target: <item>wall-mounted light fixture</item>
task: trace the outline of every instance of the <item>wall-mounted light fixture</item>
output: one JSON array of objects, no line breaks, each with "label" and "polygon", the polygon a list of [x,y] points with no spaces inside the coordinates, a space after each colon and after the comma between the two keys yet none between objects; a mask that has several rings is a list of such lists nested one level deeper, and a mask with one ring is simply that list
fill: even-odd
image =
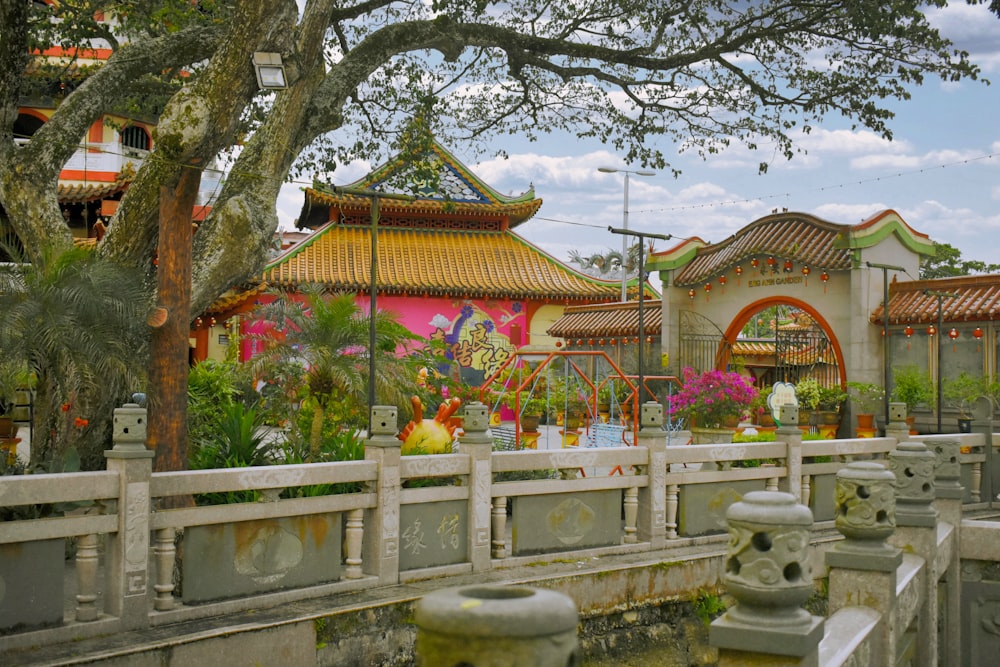
[{"label": "wall-mounted light fixture", "polygon": [[252,57],[257,80],[260,88],[265,90],[274,89],[282,89],[287,87],[284,69],[280,53],[262,52],[255,52]]}]

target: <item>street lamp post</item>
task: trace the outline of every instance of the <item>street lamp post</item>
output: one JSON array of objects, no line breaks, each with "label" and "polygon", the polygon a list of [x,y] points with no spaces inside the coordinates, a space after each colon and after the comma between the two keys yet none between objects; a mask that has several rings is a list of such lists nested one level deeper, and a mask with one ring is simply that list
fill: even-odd
[{"label": "street lamp post", "polygon": [[[656,172],[645,170],[631,170],[602,166],[597,169],[603,173],[624,173],[624,179],[623,225],[622,225],[623,230],[628,230],[629,198],[629,178],[631,173],[640,176],[654,176]],[[622,247],[621,268],[622,272],[621,291],[621,302],[627,302],[627,272],[625,267],[628,253],[628,240],[627,236],[623,236]],[[640,282],[640,303],[642,299],[641,282]]]},{"label": "street lamp post", "polygon": [[943,305],[942,303],[944,298],[953,298],[959,296],[958,294],[931,290],[924,290],[924,294],[928,296],[932,296],[937,298],[937,328],[935,333],[937,340],[937,353],[936,357],[937,361],[937,432],[941,434],[942,428],[942,347],[941,342],[943,322]]},{"label": "street lamp post", "polygon": [[415,200],[413,196],[392,193],[388,193],[362,188],[338,187],[333,185],[332,190],[337,193],[366,197],[371,200],[370,219],[370,249],[369,316],[369,347],[368,351],[369,373],[367,392],[368,404],[368,433],[371,437],[371,415],[376,399],[376,389],[375,385],[376,369],[375,361],[377,301],[377,243],[378,225],[380,217],[380,199],[387,199],[407,201],[411,202]]},{"label": "street lamp post", "polygon": [[905,268],[891,265],[866,262],[867,267],[881,269],[883,274],[883,388],[883,401],[885,425],[889,424],[889,395],[890,355],[891,349],[889,345],[889,287],[887,273],[890,270],[905,272]]},{"label": "street lamp post", "polygon": [[621,234],[627,236],[634,236],[639,238],[639,269],[638,278],[639,282],[638,321],[637,325],[638,331],[638,379],[637,408],[642,405],[644,397],[644,369],[643,371],[645,338],[644,325],[644,283],[645,279],[644,260],[644,244],[646,239],[670,240],[673,236],[660,234],[638,232],[625,229],[617,229],[609,226],[609,231],[614,234]]}]

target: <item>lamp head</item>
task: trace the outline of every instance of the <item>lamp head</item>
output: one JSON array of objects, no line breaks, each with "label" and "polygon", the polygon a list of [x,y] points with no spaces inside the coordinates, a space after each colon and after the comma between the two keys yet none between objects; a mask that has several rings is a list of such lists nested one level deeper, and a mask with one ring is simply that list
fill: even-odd
[{"label": "lamp head", "polygon": [[617,173],[619,170],[616,168],[609,167],[605,166],[600,166],[602,167],[598,167],[598,171],[602,172],[603,173]]}]

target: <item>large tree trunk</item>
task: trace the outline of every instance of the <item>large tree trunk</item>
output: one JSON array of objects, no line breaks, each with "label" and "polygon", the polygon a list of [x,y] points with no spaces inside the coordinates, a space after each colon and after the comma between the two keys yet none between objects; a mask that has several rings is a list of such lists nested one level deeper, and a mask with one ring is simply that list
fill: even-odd
[{"label": "large tree trunk", "polygon": [[200,183],[200,169],[184,169],[175,187],[161,186],[157,276],[158,306],[166,311],[167,316],[162,326],[154,327],[151,339],[150,387],[155,389],[148,419],[148,445],[156,451],[154,468],[158,471],[182,470],[187,468],[187,388],[190,321],[192,225],[191,214]]}]

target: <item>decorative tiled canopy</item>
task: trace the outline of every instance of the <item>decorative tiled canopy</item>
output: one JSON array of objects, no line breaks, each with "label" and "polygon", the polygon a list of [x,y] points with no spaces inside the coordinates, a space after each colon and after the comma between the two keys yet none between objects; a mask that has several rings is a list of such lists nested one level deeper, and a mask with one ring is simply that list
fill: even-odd
[{"label": "decorative tiled canopy", "polygon": [[798,268],[805,267],[818,271],[848,270],[852,268],[854,250],[871,246],[894,233],[904,245],[921,254],[933,254],[933,244],[928,237],[913,230],[893,211],[885,211],[857,225],[845,225],[825,221],[805,213],[789,212],[776,213],[757,220],[721,242],[710,245],[698,238],[690,239],[669,250],[651,255],[648,267],[652,270],[677,270],[672,282],[677,287],[691,287],[702,283],[756,257],[772,257],[779,262],[792,261]]},{"label": "decorative tiled canopy", "polygon": [[[638,300],[626,303],[602,304],[592,304],[566,307],[563,315],[550,326],[546,332],[550,336],[566,339],[605,337],[638,336],[639,329],[638,316]],[[661,300],[647,300],[643,304],[643,328],[646,335],[661,335]]]},{"label": "decorative tiled canopy", "polygon": [[[518,196],[503,196],[477,177],[448,151],[435,142],[417,162],[397,157],[360,180],[345,186],[333,186],[316,183],[313,188],[305,189],[305,202],[297,223],[299,227],[317,227],[330,221],[360,224],[368,219],[372,200],[358,191],[414,196],[412,200],[380,199],[380,226],[395,226],[479,229],[498,231],[513,228],[531,218],[541,206],[542,200],[535,197],[533,188]],[[428,185],[427,170],[435,174],[436,184]]]},{"label": "decorative tiled canopy", "polygon": [[[1000,275],[975,275],[950,278],[890,283],[889,292],[889,324],[933,323],[938,321],[939,294],[942,321],[952,323],[1000,319]],[[874,312],[871,319],[873,323],[883,324],[883,309],[881,305]]]}]

